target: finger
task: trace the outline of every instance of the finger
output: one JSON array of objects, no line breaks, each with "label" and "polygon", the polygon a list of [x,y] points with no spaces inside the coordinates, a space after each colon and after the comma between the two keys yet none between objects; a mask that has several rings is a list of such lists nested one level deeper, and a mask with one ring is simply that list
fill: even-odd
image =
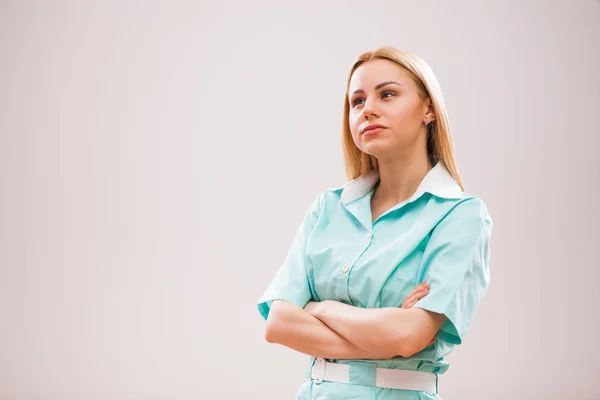
[{"label": "finger", "polygon": [[410,296],[406,298],[402,305],[402,308],[411,308],[413,304],[417,302],[415,302],[415,298],[414,296]]},{"label": "finger", "polygon": [[411,308],[415,305],[417,301],[413,298],[411,298],[411,299],[405,302],[402,306],[402,308]]},{"label": "finger", "polygon": [[[418,292],[413,295],[408,296],[405,301],[403,305],[403,307],[406,308],[410,308],[429,293],[429,289],[425,289],[423,290]],[[405,307],[404,306],[405,304],[407,306]]]},{"label": "finger", "polygon": [[424,283],[419,285],[413,289],[413,293],[419,292],[428,289],[430,289],[430,287],[429,285]]},{"label": "finger", "polygon": [[405,303],[410,300],[415,296],[422,296],[428,292],[429,288],[429,284],[428,286],[426,283],[422,283],[418,285],[405,297],[404,302]]},{"label": "finger", "polygon": [[413,307],[416,303],[416,301],[410,301],[404,304],[402,308],[409,309]]},{"label": "finger", "polygon": [[420,299],[419,297],[413,297],[412,299],[407,302],[407,304],[406,308],[413,308]]},{"label": "finger", "polygon": [[409,301],[410,300],[415,299],[420,299],[425,296],[429,293],[429,289],[428,288],[424,288],[420,290],[411,295],[408,296]]},{"label": "finger", "polygon": [[412,296],[417,295],[427,290],[429,290],[429,287],[427,286],[418,286],[406,296],[406,299],[410,298]]},{"label": "finger", "polygon": [[408,305],[416,301],[422,293],[422,292],[418,291],[420,292],[415,292],[410,294],[405,298],[404,303]]},{"label": "finger", "polygon": [[424,297],[417,294],[409,296],[405,299],[404,304],[408,307],[410,307],[411,304],[415,304],[420,298]]}]

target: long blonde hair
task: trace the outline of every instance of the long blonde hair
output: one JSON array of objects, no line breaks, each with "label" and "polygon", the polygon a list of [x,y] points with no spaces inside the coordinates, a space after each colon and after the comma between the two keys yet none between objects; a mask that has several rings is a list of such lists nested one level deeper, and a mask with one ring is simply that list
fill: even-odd
[{"label": "long blonde hair", "polygon": [[375,59],[385,59],[396,63],[408,71],[417,85],[419,96],[424,102],[429,96],[436,118],[428,124],[427,151],[430,158],[435,162],[441,162],[463,190],[465,190],[456,165],[453,150],[449,120],[443,99],[440,86],[430,66],[417,55],[398,49],[386,46],[370,52],[363,53],[354,64],[349,74],[346,87],[346,94],[344,100],[344,110],[342,136],[345,169],[348,180],[352,180],[378,167],[377,158],[363,152],[355,145],[350,131],[349,120],[350,105],[348,99],[348,91],[351,78],[356,69],[365,62]]}]

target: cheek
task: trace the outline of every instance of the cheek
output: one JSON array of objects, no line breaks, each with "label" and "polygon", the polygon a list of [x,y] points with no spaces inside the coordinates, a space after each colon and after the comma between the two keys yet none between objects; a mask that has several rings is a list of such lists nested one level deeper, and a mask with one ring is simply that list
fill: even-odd
[{"label": "cheek", "polygon": [[390,117],[390,126],[392,130],[395,133],[394,137],[399,139],[401,138],[405,139],[412,136],[418,132],[420,125],[419,121],[417,117],[411,113],[404,112],[400,112]]},{"label": "cheek", "polygon": [[393,124],[402,126],[410,122],[414,119],[414,114],[411,109],[403,108],[398,108],[391,110],[388,114],[390,119]]},{"label": "cheek", "polygon": [[415,121],[419,119],[419,108],[411,101],[406,101],[402,102],[399,102],[392,107],[386,108],[386,116],[390,119],[390,123],[395,125],[400,128],[403,126],[407,127],[413,125]]},{"label": "cheek", "polygon": [[360,118],[355,115],[351,113],[349,116],[349,123],[350,131],[353,137],[356,138],[357,134],[360,129],[360,122],[361,124]]}]

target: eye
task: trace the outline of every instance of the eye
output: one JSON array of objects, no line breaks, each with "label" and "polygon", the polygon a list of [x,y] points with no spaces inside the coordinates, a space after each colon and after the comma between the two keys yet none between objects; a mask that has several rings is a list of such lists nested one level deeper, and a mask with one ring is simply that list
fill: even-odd
[{"label": "eye", "polygon": [[[391,97],[396,95],[396,93],[388,90],[389,91],[383,91],[381,95],[381,98],[386,98]],[[364,99],[359,97],[352,100],[352,106],[355,107],[360,104],[360,102],[364,100]]]},{"label": "eye", "polygon": [[355,106],[357,106],[359,101],[364,100],[361,98],[356,98],[352,101],[352,105]]},{"label": "eye", "polygon": [[395,93],[391,91],[385,91],[383,92],[382,93],[382,98],[387,98],[386,95],[387,94],[389,94],[393,96],[395,95]]}]

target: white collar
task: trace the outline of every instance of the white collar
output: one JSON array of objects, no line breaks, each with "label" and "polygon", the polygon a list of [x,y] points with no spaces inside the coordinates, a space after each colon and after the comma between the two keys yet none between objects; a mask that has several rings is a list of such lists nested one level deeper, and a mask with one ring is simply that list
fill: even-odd
[{"label": "white collar", "polygon": [[[457,199],[462,197],[463,193],[459,185],[442,164],[439,161],[426,175],[421,182],[415,192],[407,201],[410,202],[415,200],[426,192],[442,198]],[[380,179],[379,172],[376,168],[341,186],[343,190],[341,197],[342,203],[347,204],[367,194],[375,185]]]}]

